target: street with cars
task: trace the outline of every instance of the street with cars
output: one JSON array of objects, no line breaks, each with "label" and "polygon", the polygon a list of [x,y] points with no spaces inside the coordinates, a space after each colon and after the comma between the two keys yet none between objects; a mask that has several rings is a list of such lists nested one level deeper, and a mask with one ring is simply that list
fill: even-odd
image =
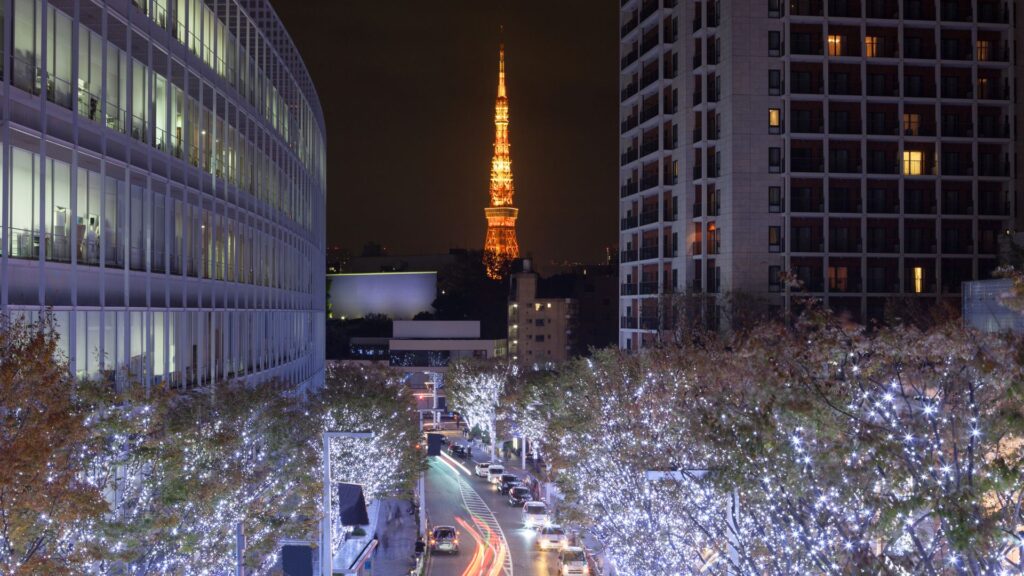
[{"label": "street with cars", "polygon": [[425,497],[430,551],[426,573],[432,576],[485,575],[528,576],[566,576],[591,575],[591,570],[582,548],[578,546],[571,531],[558,525],[554,512],[540,499],[539,486],[529,481],[528,474],[508,462],[492,461],[489,454],[479,447],[471,448],[458,433],[447,433],[442,454],[431,458],[425,482]]}]

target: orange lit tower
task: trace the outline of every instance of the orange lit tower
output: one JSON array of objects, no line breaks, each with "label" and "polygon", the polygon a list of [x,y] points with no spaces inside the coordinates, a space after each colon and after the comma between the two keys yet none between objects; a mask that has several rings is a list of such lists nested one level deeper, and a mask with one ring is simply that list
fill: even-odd
[{"label": "orange lit tower", "polygon": [[510,147],[508,135],[509,111],[505,85],[504,58],[503,43],[499,51],[499,78],[495,112],[495,133],[494,150],[491,165],[490,188],[490,206],[484,209],[488,225],[484,248],[484,261],[488,276],[493,279],[503,278],[507,274],[511,262],[519,256],[515,225],[519,210],[513,206],[514,188],[510,155]]}]

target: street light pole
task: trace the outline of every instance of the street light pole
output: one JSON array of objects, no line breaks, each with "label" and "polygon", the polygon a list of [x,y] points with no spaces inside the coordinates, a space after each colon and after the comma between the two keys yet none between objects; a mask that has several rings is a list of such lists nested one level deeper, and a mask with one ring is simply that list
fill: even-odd
[{"label": "street light pole", "polygon": [[322,576],[333,576],[333,549],[331,507],[331,476],[330,453],[330,441],[335,438],[369,439],[373,437],[373,432],[355,432],[325,431],[323,435],[323,516],[321,530],[321,541],[320,552]]}]

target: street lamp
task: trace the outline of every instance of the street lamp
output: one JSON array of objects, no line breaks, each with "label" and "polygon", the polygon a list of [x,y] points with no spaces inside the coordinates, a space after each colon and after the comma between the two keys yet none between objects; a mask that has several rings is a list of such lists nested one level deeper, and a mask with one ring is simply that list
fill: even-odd
[{"label": "street lamp", "polygon": [[322,520],[320,553],[321,559],[321,576],[333,576],[333,555],[331,505],[331,479],[330,442],[334,438],[369,439],[373,437],[373,432],[358,432],[324,431],[323,436],[323,504],[324,516]]}]

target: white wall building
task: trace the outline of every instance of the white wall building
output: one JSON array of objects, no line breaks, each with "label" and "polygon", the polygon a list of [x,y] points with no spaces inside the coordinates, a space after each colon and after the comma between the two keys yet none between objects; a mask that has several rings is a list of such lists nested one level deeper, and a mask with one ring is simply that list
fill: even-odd
[{"label": "white wall building", "polygon": [[0,311],[36,316],[44,306],[53,310],[71,366],[77,375],[112,378],[125,368],[144,383],[167,382],[179,387],[201,386],[229,378],[279,378],[294,385],[323,379],[325,185],[324,124],[318,97],[298,53],[267,0],[135,0],[126,3],[91,0],[2,0],[4,65],[0,99],[3,178],[0,206]]},{"label": "white wall building", "polygon": [[761,297],[780,310],[792,307],[793,296],[779,280],[779,272],[791,271],[802,281],[806,291],[859,321],[880,317],[889,298],[958,301],[962,281],[988,278],[996,264],[997,238],[1012,226],[1016,196],[1013,160],[1015,17],[1019,3],[997,0],[622,0],[620,27],[620,347],[634,349],[654,340],[666,324],[665,295],[683,292],[718,295],[737,291]]}]

